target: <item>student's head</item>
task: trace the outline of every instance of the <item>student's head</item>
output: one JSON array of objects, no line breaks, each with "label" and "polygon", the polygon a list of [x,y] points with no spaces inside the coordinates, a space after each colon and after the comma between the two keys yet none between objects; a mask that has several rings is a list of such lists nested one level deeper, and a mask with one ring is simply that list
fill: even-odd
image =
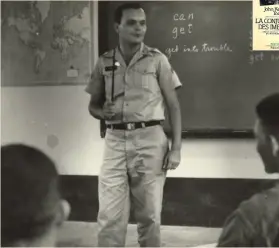
[{"label": "student's head", "polygon": [[146,31],[146,18],[145,13],[140,4],[136,3],[126,3],[121,5],[116,9],[114,19],[115,25],[115,29],[119,36],[120,40],[129,44],[138,44],[142,42],[144,38]]},{"label": "student's head", "polygon": [[35,148],[20,144],[5,145],[1,147],[1,246],[21,246],[25,247],[32,246],[55,246],[56,240],[56,232],[63,222],[69,215],[70,208],[67,202],[61,199],[59,192],[58,174],[55,166],[52,160],[42,152]]},{"label": "student's head", "polygon": [[255,126],[255,134],[257,142],[257,150],[261,157],[265,167],[265,171],[268,173],[275,173],[279,172],[279,92],[274,94],[270,95],[260,101],[256,107],[257,120]]}]

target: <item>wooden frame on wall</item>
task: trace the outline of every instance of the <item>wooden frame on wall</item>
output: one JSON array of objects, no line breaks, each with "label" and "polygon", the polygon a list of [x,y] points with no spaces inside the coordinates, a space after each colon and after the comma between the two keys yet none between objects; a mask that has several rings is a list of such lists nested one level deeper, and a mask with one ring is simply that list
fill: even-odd
[{"label": "wooden frame on wall", "polygon": [[92,48],[93,46],[92,55],[93,53],[92,59],[93,57],[93,63],[92,70],[98,59],[99,55],[99,22],[98,17],[99,19],[99,12],[98,14],[99,9],[98,5],[98,1],[92,1],[94,2],[89,1],[91,2],[92,18],[92,38],[91,38],[93,43]]},{"label": "wooden frame on wall", "polygon": [[[108,44],[108,36],[107,32],[102,32],[102,30],[100,27],[100,26],[107,27],[108,23],[108,19],[106,17],[107,15],[106,10],[107,2],[104,1],[100,4],[99,5],[100,1],[96,1],[95,3],[97,6],[96,11],[97,9],[97,20],[96,20],[98,32],[98,56],[99,56],[104,53],[109,49]],[[101,138],[104,138],[106,133],[106,127],[105,122],[104,120],[100,120],[100,134]],[[101,39],[102,37],[102,41]]]}]

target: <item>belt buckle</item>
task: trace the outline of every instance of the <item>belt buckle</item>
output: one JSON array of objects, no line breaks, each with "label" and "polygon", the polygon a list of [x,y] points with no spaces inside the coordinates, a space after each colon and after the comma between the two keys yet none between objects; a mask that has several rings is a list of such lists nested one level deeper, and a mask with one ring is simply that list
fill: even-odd
[{"label": "belt buckle", "polygon": [[127,129],[130,130],[134,130],[135,128],[135,123],[128,123],[127,125]]}]

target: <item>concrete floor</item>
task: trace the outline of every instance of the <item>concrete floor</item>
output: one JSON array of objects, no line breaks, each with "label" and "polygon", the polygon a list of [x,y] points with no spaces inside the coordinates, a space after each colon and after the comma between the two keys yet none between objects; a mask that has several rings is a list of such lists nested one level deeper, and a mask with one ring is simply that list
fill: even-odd
[{"label": "concrete floor", "polygon": [[[217,228],[188,227],[175,226],[161,226],[162,243],[162,247],[191,247],[195,246],[208,247],[215,247],[215,244],[217,241],[221,231],[221,229]],[[96,243],[97,227],[96,223],[80,222],[66,222],[61,230],[59,234],[58,241],[59,239],[58,246],[71,247],[96,247]],[[126,242],[126,247],[138,247],[136,225],[129,225],[128,230]]]}]

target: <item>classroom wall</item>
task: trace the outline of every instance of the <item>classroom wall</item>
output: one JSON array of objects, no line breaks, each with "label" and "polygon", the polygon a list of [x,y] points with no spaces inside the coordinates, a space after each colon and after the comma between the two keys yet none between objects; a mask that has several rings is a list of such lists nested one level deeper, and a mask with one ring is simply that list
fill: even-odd
[{"label": "classroom wall", "polygon": [[[65,175],[97,175],[101,165],[104,145],[104,140],[100,138],[99,127],[99,122],[91,117],[88,112],[89,95],[84,91],[85,85],[81,86],[14,87],[2,88],[1,111],[2,109],[2,135],[1,139],[2,143],[17,142],[22,142],[39,147],[56,160],[60,174]],[[255,150],[255,144],[254,140],[230,140],[191,139],[187,140],[183,140],[181,164],[178,169],[169,173],[169,177],[208,178],[274,178],[274,176],[267,176],[264,171],[260,160]]]}]

